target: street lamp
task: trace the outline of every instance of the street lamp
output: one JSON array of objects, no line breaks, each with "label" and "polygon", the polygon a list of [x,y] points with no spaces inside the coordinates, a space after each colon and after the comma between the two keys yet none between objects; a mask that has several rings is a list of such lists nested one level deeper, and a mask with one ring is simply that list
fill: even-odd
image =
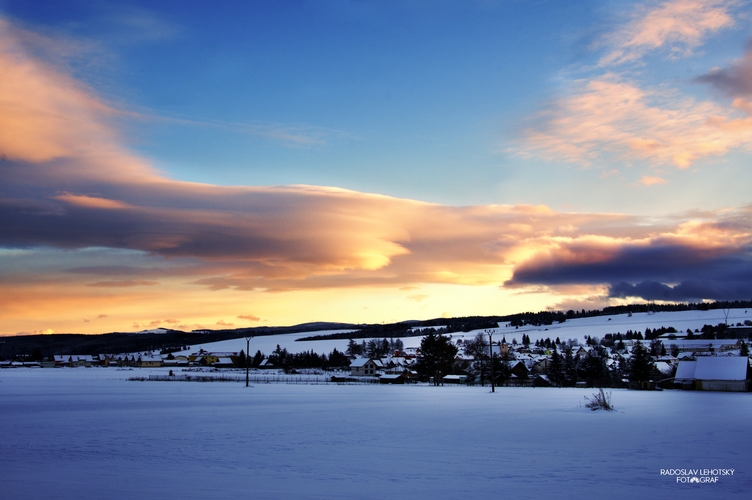
[{"label": "street lamp", "polygon": [[493,331],[487,330],[486,332],[489,337],[489,343],[490,365],[491,389],[491,393],[495,392],[495,385],[493,367],[494,369],[493,356],[492,344],[493,345],[492,339]]},{"label": "street lamp", "polygon": [[250,339],[254,337],[252,336],[246,336],[245,338],[247,342],[246,353],[246,387],[249,387],[249,378],[250,352],[249,347],[250,343]]}]

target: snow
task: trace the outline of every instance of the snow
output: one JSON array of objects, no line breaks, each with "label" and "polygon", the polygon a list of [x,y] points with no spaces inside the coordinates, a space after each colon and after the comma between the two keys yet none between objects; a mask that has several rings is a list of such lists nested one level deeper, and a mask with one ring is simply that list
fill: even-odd
[{"label": "snow", "polygon": [[699,356],[696,361],[696,365],[694,374],[694,378],[701,380],[745,380],[747,376],[749,361],[747,357],[721,357]]},{"label": "snow", "polygon": [[[626,314],[572,319],[565,322],[539,327],[528,325],[517,329],[503,325],[494,330],[494,341],[500,341],[504,336],[509,344],[514,339],[521,343],[523,333],[529,335],[533,343],[537,340],[559,337],[562,342],[572,338],[583,344],[586,336],[602,338],[607,333],[624,333],[628,330],[644,332],[645,328],[674,327],[681,333],[689,327],[693,330],[702,328],[705,324],[716,325],[726,321],[722,310],[701,311],[700,310],[674,312],[636,313],[630,317]],[[312,350],[319,354],[328,354],[335,348],[342,352],[347,350],[348,339],[313,341],[296,341],[298,339],[314,335],[323,335],[346,332],[350,330],[322,331],[257,337],[251,338],[250,351],[252,355],[258,350],[268,356],[279,345],[293,354]],[[191,348],[174,355],[195,353],[202,349],[209,352],[238,352],[246,349],[246,339],[241,338],[191,346]],[[695,346],[705,348],[712,344],[718,351],[722,345],[736,342],[736,340],[675,340],[661,339],[667,348],[674,343],[680,346]],[[729,316],[729,324],[736,324],[752,317],[745,309],[731,309]],[[457,332],[450,334],[453,341],[472,339],[484,329],[470,332]],[[401,337],[405,350],[420,346],[421,336]],[[359,342],[370,339],[355,339]]]},{"label": "snow", "polygon": [[[349,340],[345,339],[306,341],[298,341],[298,339],[312,336],[325,335],[347,332],[352,330],[328,330],[311,332],[253,337],[250,341],[250,352],[252,356],[259,350],[268,356],[275,350],[277,345],[288,350],[292,354],[311,351],[327,355],[335,348],[342,352],[346,351]],[[202,349],[208,352],[237,352],[246,350],[246,338],[240,338],[190,346],[190,349],[176,353],[174,355],[195,353]],[[416,347],[420,345],[421,337],[405,337],[401,338],[405,347]],[[354,339],[359,343],[367,339]]]},{"label": "snow", "polygon": [[[612,390],[615,412],[590,412],[583,404],[591,389],[496,388],[495,394],[482,387],[406,385],[308,385],[262,384],[247,388],[241,383],[135,382],[125,380],[133,375],[165,374],[167,369],[60,368],[0,370],[0,476],[3,498],[121,498],[135,495],[168,500],[185,498],[268,499],[578,498],[748,498],[752,487],[752,454],[745,443],[752,442],[752,394],[685,391],[648,392]],[[679,484],[659,471],[674,468],[724,468],[736,471],[712,484]]]},{"label": "snow", "polygon": [[677,370],[675,376],[675,380],[691,380],[695,378],[696,361],[681,361],[678,363]]},{"label": "snow", "polygon": [[[585,335],[602,338],[607,333],[624,333],[628,330],[644,332],[647,327],[653,329],[663,326],[667,327],[672,326],[677,329],[679,333],[686,332],[687,328],[700,329],[706,324],[713,325],[724,323],[726,319],[722,310],[717,309],[705,311],[696,310],[672,312],[635,313],[631,316],[625,314],[574,319],[539,327],[528,325],[519,328],[508,327],[504,324],[496,331],[495,336],[503,334],[510,343],[514,337],[520,343],[523,332],[527,334],[533,342],[542,339],[559,337],[562,342],[570,338],[576,339],[582,343]],[[729,314],[728,321],[729,326],[738,322],[743,323],[745,319],[752,319],[752,311],[748,312],[744,309],[732,309]],[[679,343],[674,341],[664,340],[664,344]]]}]

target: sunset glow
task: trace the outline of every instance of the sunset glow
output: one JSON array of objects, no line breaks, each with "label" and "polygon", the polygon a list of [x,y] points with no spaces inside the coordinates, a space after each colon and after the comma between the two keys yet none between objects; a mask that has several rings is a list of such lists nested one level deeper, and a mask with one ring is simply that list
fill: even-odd
[{"label": "sunset glow", "polygon": [[[576,5],[489,2],[303,2],[290,9],[273,2],[253,2],[238,8],[124,2],[115,7],[73,8],[61,0],[48,11],[11,0],[0,14],[0,334],[132,331],[160,326],[183,329],[286,325],[311,321],[376,322],[456,316],[504,314],[550,308],[593,308],[627,301],[752,299],[752,171],[752,67],[749,4],[730,0],[683,0],[618,3],[583,17]],[[510,32],[510,23],[529,26],[530,33]]]}]

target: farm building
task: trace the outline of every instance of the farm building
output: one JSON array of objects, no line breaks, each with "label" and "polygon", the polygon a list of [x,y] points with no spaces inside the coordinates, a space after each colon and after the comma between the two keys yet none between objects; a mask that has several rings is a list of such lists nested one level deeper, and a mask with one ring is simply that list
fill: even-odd
[{"label": "farm building", "polygon": [[749,358],[734,356],[730,357],[698,356],[696,361],[680,361],[675,378],[675,387],[689,388],[693,386],[697,390],[742,392],[750,390],[752,375],[749,364]]}]

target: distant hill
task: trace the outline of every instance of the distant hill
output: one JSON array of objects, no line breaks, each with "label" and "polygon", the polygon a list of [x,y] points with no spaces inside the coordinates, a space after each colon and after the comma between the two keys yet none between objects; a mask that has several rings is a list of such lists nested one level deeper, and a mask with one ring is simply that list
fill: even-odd
[{"label": "distant hill", "polygon": [[186,346],[239,338],[249,335],[257,336],[358,328],[357,325],[342,323],[319,322],[285,327],[263,327],[228,330],[207,330],[188,332],[166,329],[137,332],[116,332],[96,335],[78,334],[61,334],[0,337],[0,360],[18,359],[38,360],[59,354],[74,354],[83,355],[125,353],[152,351],[171,352],[183,350]]},{"label": "distant hill", "polygon": [[608,307],[601,310],[584,310],[526,312],[502,316],[478,316],[404,321],[387,324],[357,324],[333,322],[311,322],[298,325],[273,327],[267,326],[235,329],[187,331],[164,329],[134,333],[115,332],[97,335],[70,334],[37,335],[0,337],[0,360],[39,360],[58,354],[107,354],[152,351],[170,352],[184,350],[187,346],[240,338],[247,335],[256,336],[338,330],[352,330],[347,333],[312,335],[307,340],[342,338],[395,338],[425,335],[416,328],[433,328],[443,333],[470,331],[495,327],[500,323],[515,326],[533,325],[537,326],[563,323],[569,319],[646,312],[752,308],[752,301],[730,301],[713,303],[637,304]]}]

